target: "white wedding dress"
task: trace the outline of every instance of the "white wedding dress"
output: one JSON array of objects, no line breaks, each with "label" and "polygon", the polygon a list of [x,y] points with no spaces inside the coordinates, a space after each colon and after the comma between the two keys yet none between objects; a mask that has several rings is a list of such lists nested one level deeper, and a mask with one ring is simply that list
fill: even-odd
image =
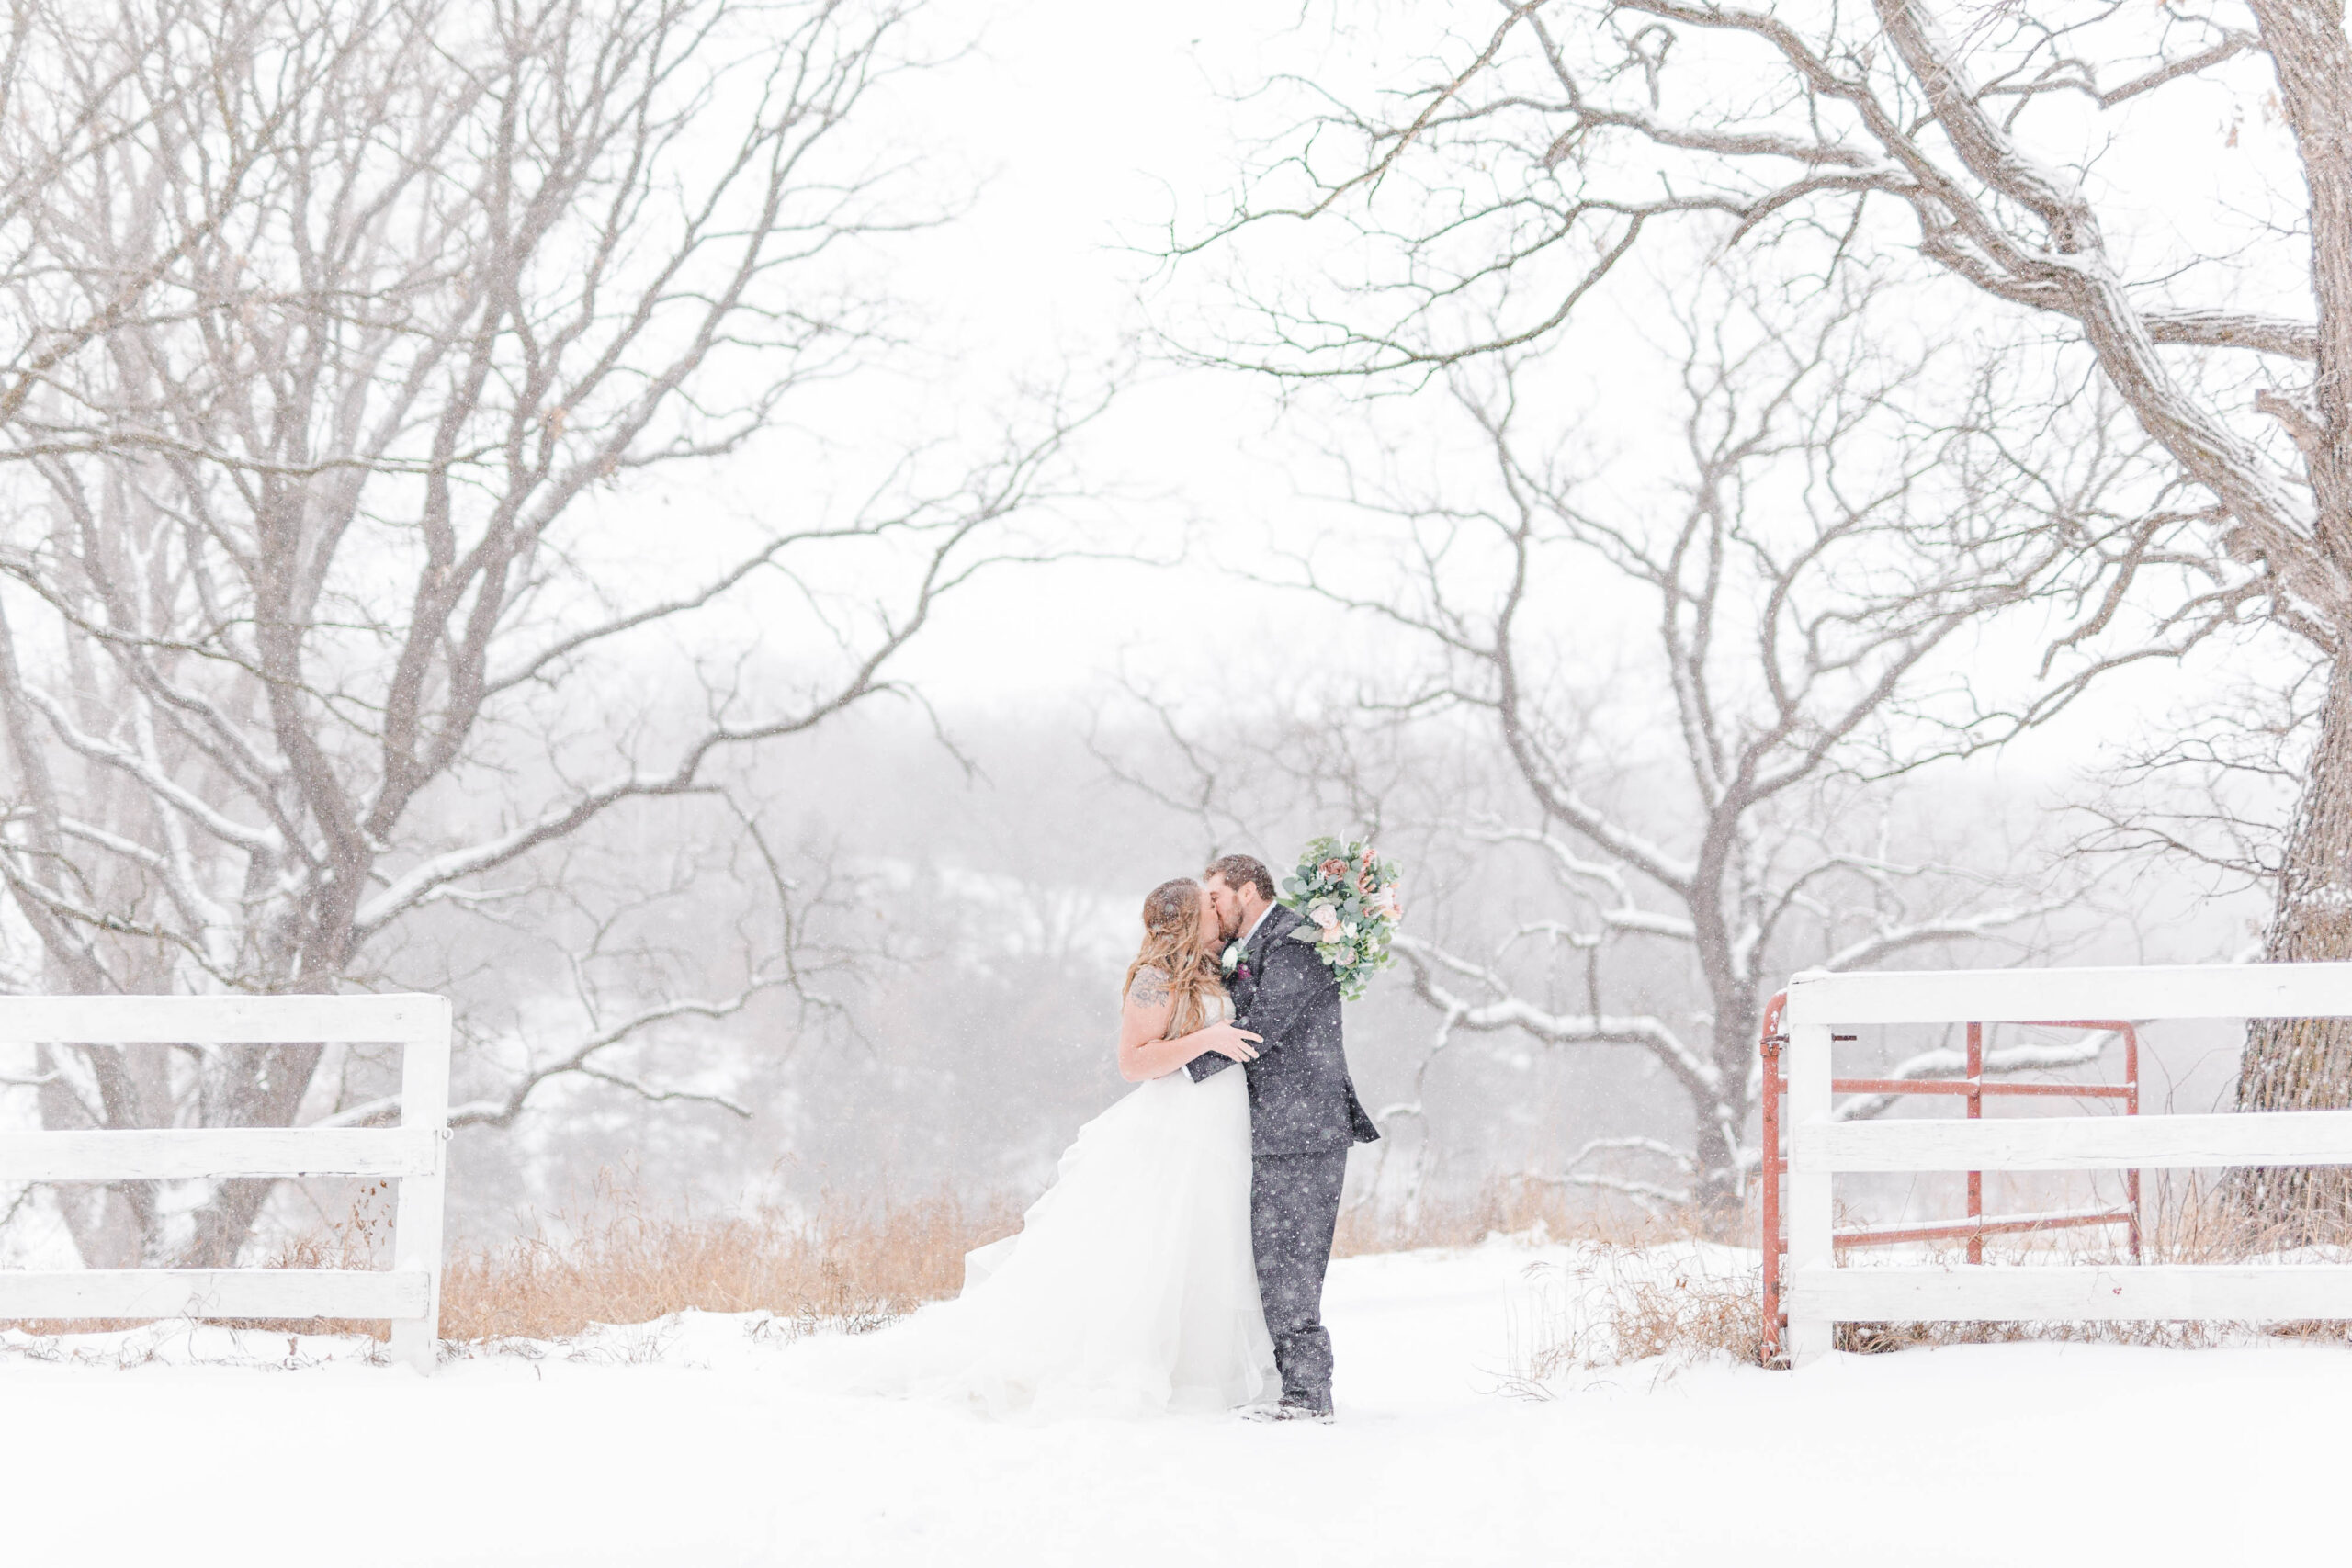
[{"label": "white wedding dress", "polygon": [[1250,1131],[1244,1073],[1227,1069],[1196,1084],[1183,1069],[1140,1085],[1083,1127],[1061,1158],[1054,1185],[1026,1212],[1019,1233],[967,1255],[964,1292],[874,1335],[804,1347],[817,1381],[838,1391],[905,1393],[965,1402],[994,1415],[1153,1414],[1172,1410],[1219,1410],[1279,1396],[1280,1385],[1257,1288],[1250,1232]]}]

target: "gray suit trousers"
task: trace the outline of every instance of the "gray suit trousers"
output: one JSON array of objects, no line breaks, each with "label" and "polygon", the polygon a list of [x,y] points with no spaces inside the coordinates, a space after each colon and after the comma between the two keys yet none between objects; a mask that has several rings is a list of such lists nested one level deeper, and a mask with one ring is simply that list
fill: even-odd
[{"label": "gray suit trousers", "polygon": [[1333,1242],[1346,1168],[1347,1146],[1326,1151],[1283,1155],[1259,1154],[1254,1159],[1251,1212],[1252,1238],[1259,1287],[1285,1400],[1328,1412],[1332,1404],[1333,1358],[1329,1336],[1320,1321],[1321,1294]]}]

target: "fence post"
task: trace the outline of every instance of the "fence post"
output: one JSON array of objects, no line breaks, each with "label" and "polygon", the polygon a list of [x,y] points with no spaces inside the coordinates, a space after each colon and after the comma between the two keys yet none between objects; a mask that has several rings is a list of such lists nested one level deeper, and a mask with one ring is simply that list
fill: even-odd
[{"label": "fence post", "polygon": [[392,1321],[390,1345],[393,1358],[426,1374],[437,1366],[439,1309],[443,1266],[444,1213],[452,1021],[450,1003],[445,997],[423,998],[419,1029],[401,1043],[401,1127],[433,1129],[435,1156],[431,1174],[401,1179],[394,1224],[394,1268],[424,1272],[428,1281],[424,1316]]},{"label": "fence post", "polygon": [[1785,1200],[1788,1243],[1781,1290],[1789,1322],[1784,1349],[1792,1367],[1819,1357],[1833,1348],[1833,1325],[1808,1303],[1804,1283],[1808,1269],[1829,1268],[1834,1263],[1831,1174],[1804,1158],[1797,1129],[1829,1122],[1832,1110],[1831,1029],[1827,1021],[1816,1021],[1817,1008],[1806,1006],[1803,976],[1792,981],[1786,1020],[1788,1071],[1783,1122],[1791,1135]]},{"label": "fence post", "polygon": [[[1983,1118],[1984,1024],[1980,1022],[1966,1023],[1966,1077],[1971,1088],[1965,1102],[1965,1116],[1972,1121]],[[1966,1213],[1971,1222],[1983,1220],[1983,1171],[1973,1169],[1966,1172]],[[1984,1233],[1973,1230],[1966,1241],[1966,1261],[1973,1266],[1984,1262]]]},{"label": "fence post", "polygon": [[1786,1040],[1781,1022],[1787,1001],[1786,991],[1776,994],[1767,1004],[1759,1039],[1761,1093],[1759,1222],[1762,1288],[1762,1324],[1758,1359],[1768,1366],[1782,1359],[1781,1187],[1783,1163],[1781,1144],[1781,1102],[1783,1088],[1781,1060]]}]

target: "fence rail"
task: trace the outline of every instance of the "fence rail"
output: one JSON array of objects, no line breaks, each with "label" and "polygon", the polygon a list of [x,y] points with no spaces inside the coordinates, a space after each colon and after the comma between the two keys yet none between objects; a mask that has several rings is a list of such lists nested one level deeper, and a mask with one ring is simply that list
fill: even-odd
[{"label": "fence rail", "polygon": [[177,1179],[208,1177],[294,1177],[326,1174],[392,1178],[429,1177],[439,1169],[439,1134],[432,1127],[394,1129],[174,1129],[0,1134],[0,1179],[61,1181]]},{"label": "fence rail", "polygon": [[2313,1319],[2352,1315],[2352,1266],[2283,1264],[2254,1266],[2196,1265],[1872,1267],[1799,1269],[1791,1280],[1792,1333],[1799,1318],[1799,1303],[1837,1321],[2120,1320],[2216,1319],[2256,1320]]},{"label": "fence rail", "polygon": [[1792,1131],[1792,1155],[1815,1168],[1838,1172],[1926,1172],[1994,1168],[2042,1171],[2211,1167],[2247,1164],[2352,1164],[2352,1110],[2241,1114],[2140,1115],[2132,1118],[2070,1117],[1973,1121],[1945,1120],[1796,1125]]},{"label": "fence rail", "polygon": [[1813,1008],[1835,1007],[1838,1024],[2009,1022],[2109,1016],[2120,1005],[2134,1019],[2218,1019],[2352,1016],[2352,963],[1827,974],[1810,971],[1793,977],[1790,991],[1792,1010],[1808,995]]},{"label": "fence rail", "polygon": [[399,1321],[423,1318],[431,1302],[435,1281],[424,1270],[242,1269],[153,1269],[10,1272],[0,1277],[0,1315],[39,1318],[322,1318]]},{"label": "fence rail", "polygon": [[2092,1017],[2130,1020],[2352,1017],[2352,963],[2235,966],[1798,975],[1786,994],[1788,1270],[1783,1285],[1790,1356],[1800,1365],[1829,1349],[1836,1323],[1865,1321],[2352,1318],[2352,1265],[1838,1267],[1833,1232],[1833,1177],[1838,1173],[2008,1170],[2088,1170],[2160,1168],[2352,1164],[2352,1110],[2260,1113],[1836,1122],[1832,1118],[1832,1034],[1863,1024],[1989,1022]]},{"label": "fence rail", "polygon": [[0,1133],[0,1180],[46,1182],[339,1175],[398,1179],[391,1269],[148,1269],[44,1272],[0,1269],[0,1318],[324,1318],[390,1321],[394,1357],[428,1372],[435,1362],[441,1278],[451,1014],[447,999],[428,994],[373,997],[0,997],[0,1043],[365,1043],[398,1045],[401,1051],[401,1124],[396,1128],[198,1128]]},{"label": "fence rail", "polygon": [[436,1029],[446,1043],[448,1018],[447,999],[429,993],[372,996],[198,997],[54,995],[0,998],[0,1043],[411,1043],[425,1042]]}]

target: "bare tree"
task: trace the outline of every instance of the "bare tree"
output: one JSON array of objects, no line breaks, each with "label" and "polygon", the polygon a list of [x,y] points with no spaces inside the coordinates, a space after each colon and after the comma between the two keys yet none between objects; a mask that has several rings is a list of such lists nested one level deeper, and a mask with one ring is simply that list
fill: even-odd
[{"label": "bare tree", "polygon": [[[16,163],[0,212],[7,313],[19,344],[0,405],[11,518],[0,554],[0,716],[15,770],[0,875],[38,953],[16,982],[75,991],[320,991],[420,977],[382,969],[393,934],[423,913],[490,907],[561,875],[564,844],[633,803],[721,798],[720,761],[903,688],[892,671],[942,600],[989,564],[1034,552],[1005,529],[1038,496],[1072,420],[1055,407],[958,476],[910,465],[854,508],[787,491],[730,550],[722,520],[643,513],[651,479],[741,452],[831,380],[878,363],[887,304],[859,286],[859,244],[938,218],[864,126],[881,83],[916,66],[902,6],[718,0],[326,0],[91,7],[26,0],[13,11],[6,132],[21,154],[70,121],[72,158]],[[382,1103],[336,1104],[315,1045],[240,1051],[43,1050],[36,1077],[51,1125],[288,1124],[303,1116],[367,1120]],[[721,1018],[796,978],[789,930],[776,927],[729,995],[606,1003],[575,1045],[528,1066],[474,1117],[510,1122],[536,1084],[576,1073],[663,1096],[603,1066],[608,1050],[675,1016]],[[127,1217],[136,1253],[213,1264],[235,1257],[272,1184],[217,1183],[176,1225],[136,1186],[65,1203],[86,1257]],[[705,670],[697,711],[631,711],[611,678],[663,637],[751,594],[767,649]]]},{"label": "bare tree", "polygon": [[[2204,552],[2331,671],[2264,950],[2276,962],[2352,952],[2352,51],[2340,7],[2289,0],[2218,6],[2081,4],[2030,7],[1880,0],[1864,8],[1717,6],[1677,0],[1501,0],[1490,31],[1447,40],[1423,56],[1445,62],[1377,107],[1322,104],[1219,236],[1275,214],[1352,222],[1390,261],[1339,308],[1266,299],[1257,361],[1293,375],[1430,369],[1541,339],[1561,328],[1628,257],[1682,230],[1713,245],[1770,245],[1818,270],[1910,257],[1973,296],[1980,315],[2060,326],[2209,511]],[[2209,115],[2212,80],[2264,90],[2291,131],[2300,166],[2268,190],[2252,163],[2243,194],[2256,222],[2207,235],[2181,186],[2131,187],[2109,172],[2117,152],[2158,126]],[[2238,1100],[2246,1110],[2352,1104],[2352,1027],[2315,1021],[2250,1029]],[[2257,1176],[2246,1197],[2273,1215],[2341,1194],[2335,1174]]]},{"label": "bare tree", "polygon": [[[1526,368],[1512,355],[1449,375],[1492,460],[1488,493],[1357,502],[1392,513],[1406,539],[1399,578],[1368,584],[1343,564],[1302,563],[1302,586],[1402,633],[1428,654],[1422,681],[1376,705],[1396,722],[1472,716],[1507,756],[1526,807],[1522,816],[1451,814],[1437,828],[1522,861],[1551,884],[1557,909],[1470,949],[1439,932],[1399,939],[1417,992],[1441,1019],[1408,1095],[1377,1112],[1385,1125],[1422,1114],[1420,1082],[1457,1034],[1508,1032],[1559,1047],[1630,1047],[1653,1056],[1689,1099],[1690,1142],[1603,1137],[1541,1179],[1700,1206],[1719,1225],[1733,1221],[1755,1153],[1747,1141],[1759,1088],[1757,1032],[1774,978],[1799,967],[1864,968],[1936,946],[1989,943],[2031,952],[2043,918],[2080,895],[2018,887],[2006,867],[1925,863],[1891,852],[1883,836],[1890,778],[2011,732],[2018,716],[2061,703],[2110,657],[2080,637],[2080,658],[2017,705],[1989,702],[1995,679],[1967,668],[1991,621],[2030,605],[2088,634],[2106,613],[2107,566],[2120,541],[2163,536],[2166,515],[2114,503],[2151,496],[2137,447],[2096,416],[2071,427],[2067,468],[2024,469],[2003,439],[1991,387],[1967,388],[1939,414],[1939,361],[1890,357],[1864,298],[1822,306],[1797,332],[1718,295],[1690,305],[1669,494],[1607,497],[1521,390]],[[1995,1053],[1995,1072],[2077,1065],[2101,1048],[2098,1039]],[[1561,630],[1570,614],[1620,637],[1614,691],[1595,687],[1593,641]],[[1899,1077],[1951,1070],[1951,1053],[1928,1052],[1893,1069]],[[1604,702],[1653,716],[1630,728],[1591,716]],[[1876,1115],[1882,1099],[1848,1103],[1841,1115]],[[1663,1174],[1626,1174],[1627,1162],[1665,1165]]]}]

